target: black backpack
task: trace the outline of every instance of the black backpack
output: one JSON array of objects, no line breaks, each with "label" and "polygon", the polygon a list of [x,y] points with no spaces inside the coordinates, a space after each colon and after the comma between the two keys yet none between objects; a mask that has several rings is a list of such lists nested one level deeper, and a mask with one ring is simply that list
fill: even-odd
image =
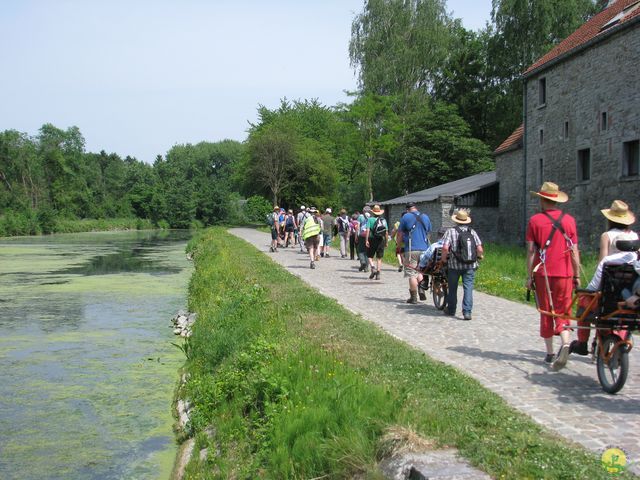
[{"label": "black backpack", "polygon": [[388,229],[385,219],[379,216],[374,223],[371,230],[372,235],[376,238],[384,238]]},{"label": "black backpack", "polygon": [[457,259],[462,263],[473,263],[477,261],[477,245],[471,228],[467,228],[466,230],[462,230],[458,225],[455,228],[458,234],[457,249],[453,252]]}]

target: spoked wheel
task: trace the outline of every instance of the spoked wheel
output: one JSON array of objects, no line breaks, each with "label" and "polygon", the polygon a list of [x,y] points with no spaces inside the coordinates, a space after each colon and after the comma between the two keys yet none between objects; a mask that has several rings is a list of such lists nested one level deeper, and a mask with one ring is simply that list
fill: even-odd
[{"label": "spoked wheel", "polygon": [[607,335],[598,347],[597,358],[597,371],[599,381],[604,391],[611,394],[616,393],[623,388],[627,378],[629,366],[628,352],[626,345],[621,345],[617,348],[614,348],[621,338],[616,335]]},{"label": "spoked wheel", "polygon": [[433,276],[432,283],[432,294],[433,300],[435,307],[439,310],[443,310],[446,305],[446,299],[448,290],[447,283],[441,279]]}]

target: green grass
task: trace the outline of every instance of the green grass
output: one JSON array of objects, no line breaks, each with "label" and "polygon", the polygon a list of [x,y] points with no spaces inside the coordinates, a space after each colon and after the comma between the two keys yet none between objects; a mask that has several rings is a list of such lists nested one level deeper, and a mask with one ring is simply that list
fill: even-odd
[{"label": "green grass", "polygon": [[115,219],[93,219],[71,220],[59,219],[55,221],[54,233],[74,233],[98,231],[123,230],[140,230],[153,229],[154,227],[151,221],[147,219],[129,218],[119,218]]},{"label": "green grass", "polygon": [[[199,313],[193,336],[185,343],[187,382],[177,396],[189,398],[194,406],[188,434],[196,437],[196,453],[187,468],[187,479],[250,478],[280,479],[339,478],[382,478],[376,463],[394,445],[416,435],[437,447],[452,446],[494,478],[516,479],[535,478],[610,478],[595,455],[558,438],[513,409],[474,380],[404,344],[310,288],[253,247],[217,228],[201,232],[190,244],[196,267],[189,287],[189,309]],[[197,451],[209,447],[207,459],[200,461]],[[203,433],[211,425],[215,431],[213,439]],[[393,441],[384,438],[391,431]]]}]

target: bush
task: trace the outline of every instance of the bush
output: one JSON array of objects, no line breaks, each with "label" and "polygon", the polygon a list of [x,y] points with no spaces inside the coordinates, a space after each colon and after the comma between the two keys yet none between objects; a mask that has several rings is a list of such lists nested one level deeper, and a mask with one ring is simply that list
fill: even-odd
[{"label": "bush", "polygon": [[270,201],[263,197],[258,195],[248,198],[244,208],[245,216],[248,222],[255,223],[264,223],[265,216],[272,211],[273,207]]},{"label": "bush", "polygon": [[169,224],[166,220],[162,219],[157,221],[157,228],[167,230],[165,229],[170,229],[170,225]]}]

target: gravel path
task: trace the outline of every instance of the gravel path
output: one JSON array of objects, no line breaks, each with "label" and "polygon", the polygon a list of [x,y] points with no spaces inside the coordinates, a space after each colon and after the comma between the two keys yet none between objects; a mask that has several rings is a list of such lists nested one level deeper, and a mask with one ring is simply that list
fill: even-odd
[{"label": "gravel path", "polygon": [[[431,357],[456,367],[502,397],[511,405],[551,430],[599,454],[608,446],[620,447],[625,451],[635,473],[640,474],[640,364],[633,358],[640,354],[633,351],[630,355],[630,370],[629,377],[622,391],[615,395],[606,394],[600,387],[595,366],[589,357],[571,356],[566,368],[559,372],[552,372],[543,364],[544,350],[543,340],[538,336],[538,314],[532,307],[478,292],[474,293],[473,321],[464,321],[459,310],[456,317],[447,317],[434,308],[428,291],[428,300],[417,305],[408,305],[404,301],[408,296],[408,281],[391,266],[383,266],[380,281],[370,281],[367,274],[358,272],[358,262],[340,258],[332,248],[332,257],[318,261],[316,270],[310,270],[308,255],[301,255],[298,249],[281,249],[277,254],[268,253],[270,238],[268,234],[250,229],[230,229],[231,233],[245,240],[267,254],[275,261],[325,295],[335,299],[348,309],[381,327],[390,334],[423,351]],[[460,287],[458,308],[460,308],[462,292]]]}]

